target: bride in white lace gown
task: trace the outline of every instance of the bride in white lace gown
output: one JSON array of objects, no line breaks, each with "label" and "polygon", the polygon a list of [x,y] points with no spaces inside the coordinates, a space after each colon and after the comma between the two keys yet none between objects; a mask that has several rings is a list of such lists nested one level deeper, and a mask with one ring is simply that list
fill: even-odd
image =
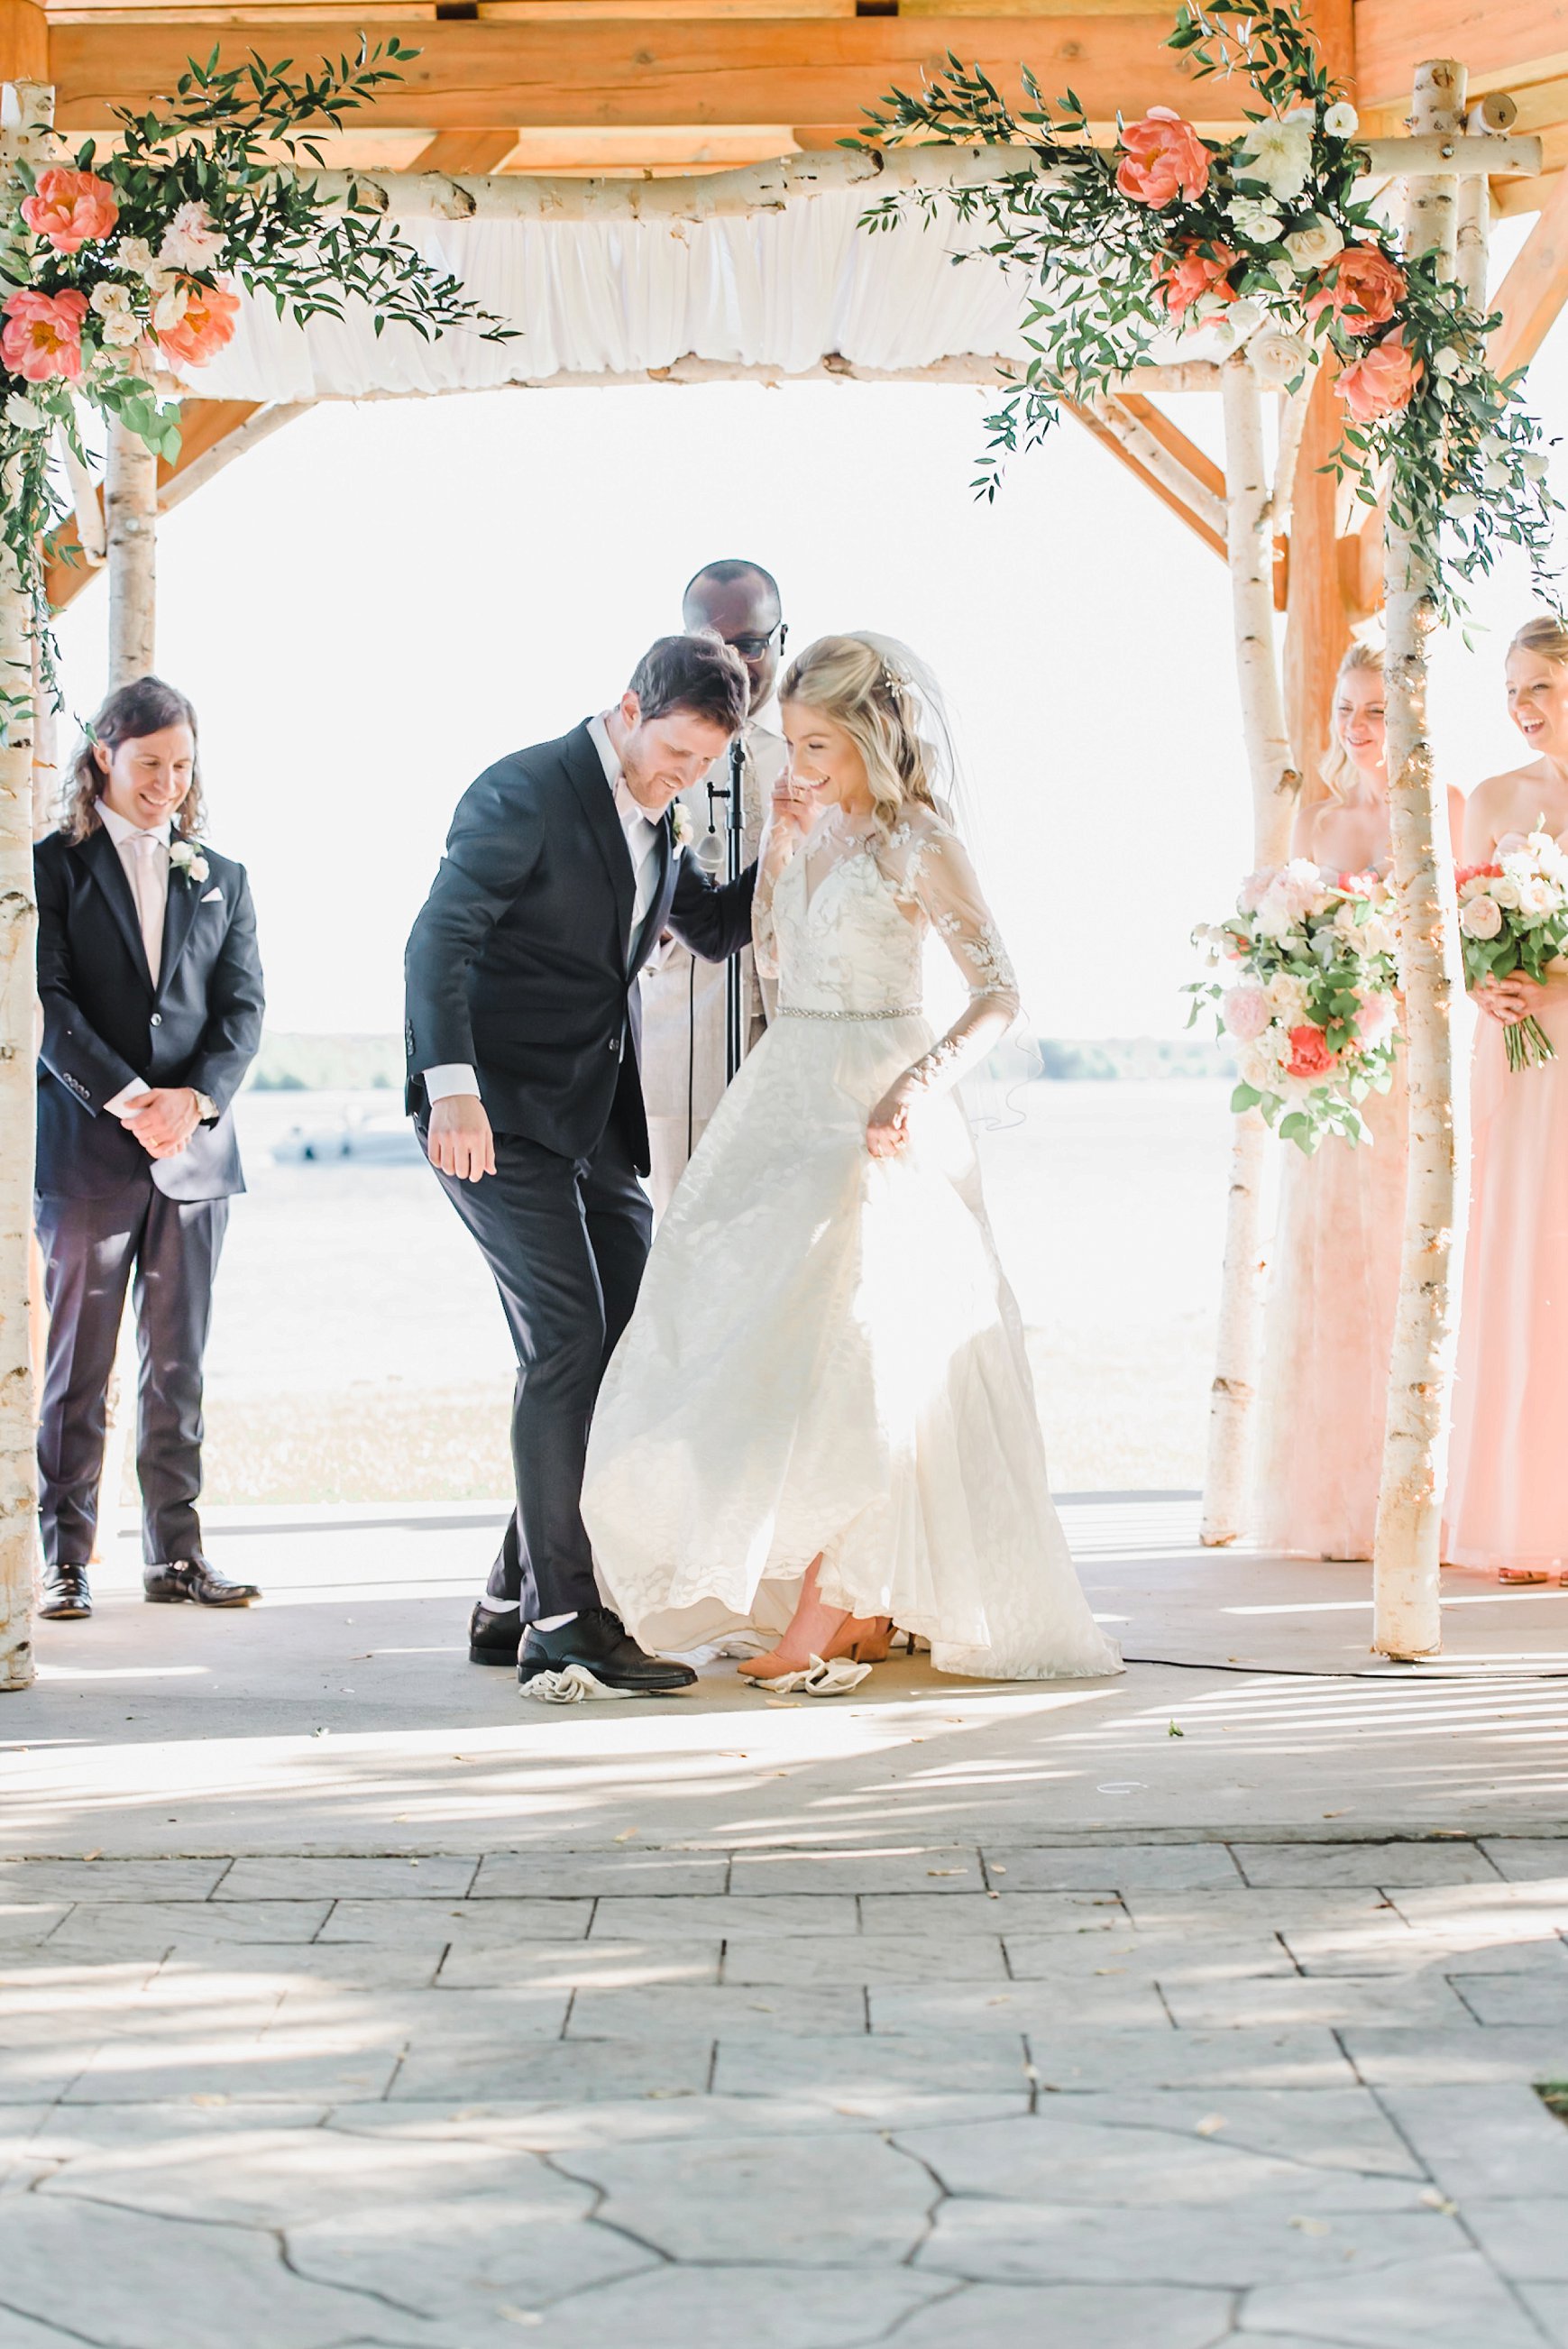
[{"label": "bride in white lace gown", "polygon": [[[1121,1668],[1080,1589],[1051,1498],[1020,1318],[993,1247],[968,1122],[952,1088],[1006,1033],[1019,1009],[1013,973],[960,839],[936,806],[909,657],[876,640],[839,636],[813,646],[793,664],[780,693],[792,763],[764,844],[753,920],[758,968],[778,981],[779,1014],[727,1094],[660,1226],[635,1312],[603,1381],[593,1424],[583,1504],[600,1576],[616,1609],[645,1646],[678,1651],[748,1627],[782,1636],[775,1651],[741,1669],[764,1680],[835,1655],[884,1653],[888,1620],[929,1640],[939,1671],[1004,1680],[1107,1674]],[[923,947],[934,930],[970,987],[968,1006],[939,1041],[922,1009]]]}]

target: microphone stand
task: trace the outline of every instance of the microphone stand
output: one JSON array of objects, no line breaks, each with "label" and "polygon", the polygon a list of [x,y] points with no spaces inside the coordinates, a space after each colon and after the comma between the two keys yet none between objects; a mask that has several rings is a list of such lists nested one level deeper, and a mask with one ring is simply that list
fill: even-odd
[{"label": "microphone stand", "polygon": [[[726,808],[726,879],[732,884],[739,879],[742,869],[744,812],[743,792],[746,755],[744,735],[738,734],[730,745],[728,785],[707,782],[711,827],[716,803],[722,801]],[[739,1070],[744,1050],[743,975],[739,953],[728,957],[726,968],[726,1082],[732,1082]]]}]

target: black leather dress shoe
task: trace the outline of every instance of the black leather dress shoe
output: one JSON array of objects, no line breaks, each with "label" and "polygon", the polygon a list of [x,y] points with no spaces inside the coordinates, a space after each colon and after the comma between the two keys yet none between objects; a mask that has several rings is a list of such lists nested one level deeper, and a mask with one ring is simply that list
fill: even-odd
[{"label": "black leather dress shoe", "polygon": [[482,1599],[475,1604],[469,1624],[469,1660],[476,1665],[513,1667],[517,1664],[522,1633],[520,1609],[515,1606],[497,1610],[490,1609]]},{"label": "black leather dress shoe", "polygon": [[71,1563],[45,1566],[43,1572],[43,1597],[37,1611],[40,1619],[67,1619],[88,1618],[93,1611],[87,1566]]},{"label": "black leather dress shoe", "polygon": [[593,1684],[586,1693],[658,1696],[670,1694],[692,1684],[697,1676],[690,1667],[647,1654],[626,1631],[620,1619],[607,1609],[584,1609],[570,1622],[548,1632],[531,1627],[525,1633],[518,1661],[518,1682],[525,1693],[543,1676],[558,1674],[573,1666]]},{"label": "black leather dress shoe", "polygon": [[218,1573],[204,1558],[199,1557],[148,1567],[144,1572],[144,1595],[150,1603],[193,1603],[212,1608],[232,1608],[249,1605],[262,1595],[257,1585],[232,1581]]}]

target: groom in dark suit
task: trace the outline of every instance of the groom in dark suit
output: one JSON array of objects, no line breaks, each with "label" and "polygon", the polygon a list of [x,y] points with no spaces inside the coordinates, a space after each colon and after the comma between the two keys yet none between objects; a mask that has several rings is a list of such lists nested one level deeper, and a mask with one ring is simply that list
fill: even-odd
[{"label": "groom in dark suit", "polygon": [[704,958],[717,961],[748,945],[755,868],[718,889],[685,852],[671,807],[725,750],[746,719],[749,682],[741,658],[714,635],[664,637],[645,655],[619,702],[561,739],[508,755],[480,776],[458,804],[441,867],[407,947],[408,1106],[442,1185],[476,1239],[496,1281],[518,1355],[512,1431],[517,1506],[469,1629],[472,1661],[517,1665],[520,1684],[538,1696],[576,1686],[598,1694],[665,1694],[693,1681],[689,1669],[646,1654],[600,1601],[580,1501],[589,1424],[603,1371],[633,1310],[651,1239],[648,1134],[640,1080],[640,971],[666,928]]},{"label": "groom in dark suit", "polygon": [[232,1196],[244,1189],[230,1104],[260,1044],[263,1001],[253,910],[244,868],[203,845],[194,710],[182,694],[151,676],[119,688],[103,707],[77,759],[64,826],[35,848],[38,977],[44,1024],[38,1074],[35,1222],[43,1254],[49,1326],[38,1442],[46,1619],[90,1615],[88,1578],[105,1445],[106,1400],[128,1288],[133,1278],[140,1353],[137,1463],[143,1502],[144,1591],[150,1600],[233,1607],[256,1598],[255,1586],[228,1581],[203,1557],[196,1505],[201,1487],[202,1368],[216,1272]]}]

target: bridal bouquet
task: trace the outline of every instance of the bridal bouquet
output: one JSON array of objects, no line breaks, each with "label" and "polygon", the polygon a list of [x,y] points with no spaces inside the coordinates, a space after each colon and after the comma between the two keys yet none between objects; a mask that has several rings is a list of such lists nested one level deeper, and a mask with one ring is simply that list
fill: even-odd
[{"label": "bridal bouquet", "polygon": [[[1568,945],[1568,856],[1542,825],[1487,864],[1460,868],[1457,877],[1462,952],[1468,986],[1519,975],[1542,983]],[[1537,1019],[1532,1016],[1504,1030],[1508,1067],[1514,1071],[1556,1058],[1555,1048]]]},{"label": "bridal bouquet", "polygon": [[1308,860],[1295,859],[1278,871],[1254,874],[1243,885],[1235,914],[1221,925],[1201,925],[1192,936],[1212,967],[1233,965],[1230,984],[1214,979],[1191,982],[1193,1020],[1205,999],[1215,1005],[1219,1031],[1234,1045],[1239,1077],[1231,1105],[1236,1112],[1256,1106],[1281,1135],[1311,1154],[1330,1133],[1354,1143],[1371,1141],[1357,1104],[1390,1084],[1398,1040],[1395,908],[1387,885],[1376,874],[1330,875]]}]

